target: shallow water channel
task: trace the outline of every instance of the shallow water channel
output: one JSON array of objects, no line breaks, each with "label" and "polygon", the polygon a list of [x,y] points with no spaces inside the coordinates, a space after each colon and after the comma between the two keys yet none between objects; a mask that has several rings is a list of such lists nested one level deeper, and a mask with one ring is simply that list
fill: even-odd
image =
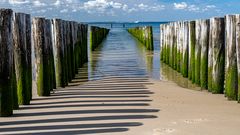
[{"label": "shallow water channel", "polygon": [[127,32],[126,29],[120,28],[113,28],[107,37],[99,47],[93,52],[89,51],[89,62],[83,69],[82,73],[86,74],[86,80],[98,80],[104,77],[114,76],[133,77],[148,77],[152,79],[159,80],[172,81],[176,82],[179,86],[192,89],[199,90],[201,89],[191,83],[188,79],[184,78],[178,73],[160,61],[159,33],[154,35],[154,52],[146,50],[143,45]]}]

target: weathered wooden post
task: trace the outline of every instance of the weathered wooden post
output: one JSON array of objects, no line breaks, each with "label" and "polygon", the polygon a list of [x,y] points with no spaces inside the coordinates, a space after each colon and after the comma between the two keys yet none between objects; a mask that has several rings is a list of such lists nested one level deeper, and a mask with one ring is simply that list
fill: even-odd
[{"label": "weathered wooden post", "polygon": [[234,15],[226,15],[225,20],[226,25],[225,26],[225,34],[226,40],[225,44],[226,50],[225,54],[226,54],[225,60],[226,64],[225,71],[225,93],[229,100],[235,100],[237,99],[238,83],[238,77],[237,72],[238,74],[237,67],[237,63],[236,44],[236,16]]},{"label": "weathered wooden post", "polygon": [[27,72],[28,70],[27,75],[27,82],[28,86],[27,84],[28,89],[30,92],[30,101],[32,98],[32,37],[31,33],[32,35],[31,22],[31,15],[29,14],[25,14],[26,28],[26,37],[27,53]]},{"label": "weathered wooden post", "polygon": [[74,28],[74,61],[75,59],[74,64],[74,74],[78,72],[78,61],[79,63],[78,56],[78,25],[75,21],[73,26]]},{"label": "weathered wooden post", "polygon": [[208,88],[212,93],[221,94],[223,93],[224,89],[224,78],[225,52],[225,36],[224,38],[225,32],[225,25],[224,18],[211,18],[210,21],[210,25],[209,51],[209,57],[208,74]]},{"label": "weathered wooden post", "polygon": [[85,56],[84,57],[85,61],[83,62],[88,62],[88,42],[87,44],[88,40],[88,25],[87,24],[83,25],[84,27],[84,32],[83,30],[84,34],[83,33],[84,37],[84,43],[83,43],[85,47],[85,51],[83,52],[85,52]]},{"label": "weathered wooden post", "polygon": [[195,30],[196,34],[195,32],[196,37],[195,50],[195,83],[199,85],[200,85],[200,69],[201,63],[200,65],[201,55],[201,39],[200,41],[201,35],[201,20],[196,20],[196,25]]},{"label": "weathered wooden post", "polygon": [[49,70],[49,48],[47,43],[46,34],[46,20],[43,18],[33,18],[32,22],[33,34],[33,40],[35,51],[35,56],[36,62],[35,60],[36,70],[36,79],[38,95],[41,96],[49,96],[51,88],[50,89]]},{"label": "weathered wooden post", "polygon": [[72,57],[71,51],[72,53],[71,49],[72,51],[72,37],[71,32],[72,34],[71,29],[71,22],[69,21],[67,21],[67,50],[68,54],[67,52],[68,56],[68,62],[67,60],[68,66],[68,79],[70,83],[73,78],[72,73],[72,60],[71,55]]},{"label": "weathered wooden post", "polygon": [[52,29],[51,20],[47,19],[45,21],[46,24],[45,25],[46,41],[48,45],[49,49],[48,47],[49,53],[49,61],[48,59],[49,63],[48,62],[49,66],[49,71],[50,75],[49,76],[50,82],[50,86],[51,90],[56,89],[56,83],[55,72],[54,59],[53,48]]},{"label": "weathered wooden post", "polygon": [[[64,19],[62,22],[62,26],[63,30],[62,33],[63,31],[63,39],[64,53],[64,57],[63,55],[64,59],[64,65],[68,65],[68,64],[67,60],[68,62],[68,57],[67,44],[68,40],[67,42],[67,23]],[[64,66],[64,80],[65,86],[68,86],[69,79],[68,78],[68,66]]]},{"label": "weathered wooden post", "polygon": [[163,53],[164,39],[164,26],[162,23],[160,26],[160,56],[161,62],[163,59]]},{"label": "weathered wooden post", "polygon": [[200,40],[201,50],[201,55],[200,66],[201,64],[200,71],[200,78],[201,88],[206,89],[207,89],[208,81],[208,54],[209,38],[209,21],[208,19],[206,20],[201,20],[200,24],[201,26]]},{"label": "weathered wooden post", "polygon": [[11,116],[13,112],[13,86],[15,74],[14,69],[13,51],[13,47],[12,28],[12,21],[13,11],[9,9],[0,9],[0,98],[0,116],[2,117]]},{"label": "weathered wooden post", "polygon": [[238,15],[240,14],[236,15],[236,44],[237,58],[238,75],[238,102],[240,102],[240,15]]},{"label": "weathered wooden post", "polygon": [[[31,59],[31,35],[28,33],[31,33],[31,26],[29,21],[31,21],[26,17],[30,17],[31,16],[21,13],[14,13],[13,22],[13,33],[14,53],[15,68],[16,74],[17,88],[18,100],[18,104],[23,105],[28,105],[30,104],[32,87],[32,71],[31,64],[32,66]],[[29,25],[30,25],[30,26],[26,26]]]},{"label": "weathered wooden post", "polygon": [[180,22],[177,22],[177,35],[176,33],[177,39],[177,59],[176,57],[177,65],[177,71],[180,72],[181,63],[180,56],[180,31],[181,33],[180,26]]},{"label": "weathered wooden post", "polygon": [[54,45],[55,51],[54,57],[55,61],[56,78],[56,86],[59,87],[65,87],[65,73],[64,66],[65,68],[64,57],[64,50],[63,39],[63,35],[62,20],[60,19],[53,19],[52,21],[53,37],[55,41]]},{"label": "weathered wooden post", "polygon": [[178,63],[177,58],[177,24],[175,21],[173,25],[174,25],[173,28],[174,26],[173,30],[174,34],[173,32],[173,44],[174,46],[173,53],[174,60],[173,67],[176,71],[177,69],[177,61]]},{"label": "weathered wooden post", "polygon": [[169,61],[170,51],[170,27],[168,23],[166,26],[167,35],[166,36],[166,54],[165,52],[166,58],[166,62],[165,63],[169,65]]},{"label": "weathered wooden post", "polygon": [[184,23],[182,20],[180,23],[180,30],[179,34],[180,40],[179,44],[180,52],[180,59],[179,57],[180,63],[180,72],[183,76],[183,71],[184,67],[183,69],[184,65],[183,53],[184,47],[183,49],[184,45],[183,46],[184,42]]},{"label": "weathered wooden post", "polygon": [[189,36],[188,32],[189,32],[188,28],[189,28],[187,20],[186,22],[183,22],[183,34],[182,32],[183,36],[182,34],[183,38],[183,42],[182,40],[183,44],[181,45],[183,45],[182,56],[182,73],[183,77],[188,77],[188,67],[189,51],[189,46],[188,42]]},{"label": "weathered wooden post", "polygon": [[195,81],[195,44],[196,40],[195,25],[195,21],[190,21],[189,24],[189,42],[188,40],[189,44],[189,67],[188,71],[189,69],[188,76],[191,81],[192,79],[193,84]]}]

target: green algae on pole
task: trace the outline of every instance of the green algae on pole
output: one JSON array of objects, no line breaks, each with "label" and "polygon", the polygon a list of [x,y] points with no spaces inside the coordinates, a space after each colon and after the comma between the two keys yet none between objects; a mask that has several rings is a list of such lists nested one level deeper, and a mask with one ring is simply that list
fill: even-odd
[{"label": "green algae on pole", "polygon": [[183,42],[182,58],[182,73],[183,77],[188,77],[188,64],[189,62],[188,63],[189,55],[189,43],[188,45],[189,41],[188,41],[189,39],[188,38],[189,34],[188,36],[189,30],[189,24],[188,22],[184,22],[183,25],[183,34],[182,32],[183,39],[182,44]]},{"label": "green algae on pole", "polygon": [[53,49],[53,42],[52,35],[51,20],[47,19],[45,21],[45,24],[46,22],[45,27],[46,41],[48,45],[49,57],[48,61],[49,69],[49,80],[50,90],[56,89],[56,85],[55,72],[54,62]]},{"label": "green algae on pole", "polygon": [[[14,13],[13,22],[13,33],[14,53],[14,57],[17,86],[18,104],[21,105],[29,105],[30,103],[31,98],[32,82],[32,77],[29,75],[33,73],[32,72],[30,68],[32,64],[31,61],[31,55],[29,55],[29,53],[31,54],[31,43],[26,44],[31,37],[31,36],[31,35],[27,34],[27,27],[31,27],[29,21],[27,24],[26,20],[30,21],[31,20],[27,19],[27,15],[22,13]],[[29,32],[28,30],[29,34],[31,31]],[[26,26],[29,25],[30,25],[30,26]],[[30,36],[30,37],[26,37],[29,36]]]},{"label": "green algae on pole", "polygon": [[140,27],[130,28],[129,27],[128,32],[138,39],[140,42],[144,44],[147,50],[154,50],[153,41],[153,37],[152,26],[143,26],[145,27]]},{"label": "green algae on pole", "polygon": [[13,113],[13,86],[15,74],[14,70],[13,49],[12,27],[12,23],[13,11],[10,9],[0,9],[0,98],[0,117],[4,117],[11,116]]},{"label": "green algae on pole", "polygon": [[195,47],[196,37],[195,33],[196,35],[195,30],[195,21],[190,21],[189,24],[189,67],[188,71],[189,69],[188,76],[191,81],[192,79],[193,84],[195,81]]},{"label": "green algae on pole", "polygon": [[163,58],[163,56],[164,52],[163,54],[164,50],[163,51],[164,47],[163,49],[164,45],[164,33],[165,35],[164,30],[164,25],[160,25],[160,59],[162,62]]},{"label": "green algae on pole", "polygon": [[196,20],[195,33],[196,31],[195,37],[196,35],[195,51],[195,83],[199,85],[201,84],[200,81],[200,69],[201,63],[200,65],[201,57],[201,45],[200,41],[201,33],[201,20]]},{"label": "green algae on pole", "polygon": [[209,19],[205,19],[207,20],[201,20],[200,24],[201,26],[200,40],[201,50],[200,70],[200,80],[201,88],[203,89],[207,89],[208,83],[208,54],[209,38]]},{"label": "green algae on pole", "polygon": [[26,39],[27,53],[26,51],[27,55],[27,86],[30,93],[30,101],[32,98],[32,37],[31,33],[32,35],[31,22],[31,15],[29,14],[25,14],[26,28]]},{"label": "green algae on pole", "polygon": [[106,37],[108,34],[110,30],[105,28],[95,27],[97,26],[91,26],[90,29],[91,29],[90,34],[90,49],[93,51],[99,46]]},{"label": "green algae on pole", "polygon": [[49,67],[49,49],[48,45],[46,41],[46,32],[45,34],[46,28],[46,23],[44,18],[33,18],[32,22],[33,34],[33,39],[35,54],[36,75],[37,91],[38,95],[41,96],[50,96],[50,92]]},{"label": "green algae on pole", "polygon": [[224,38],[225,31],[225,27],[224,18],[211,18],[210,21],[210,30],[209,49],[209,57],[208,74],[208,90],[215,94],[223,94],[224,88],[224,78],[225,52],[224,53],[225,47],[224,45],[225,41],[225,36]]},{"label": "green algae on pole", "polygon": [[226,50],[225,55],[226,55],[225,60],[226,64],[225,62],[225,94],[229,100],[237,100],[238,82],[238,76],[237,65],[236,46],[236,16],[234,15],[226,15],[225,20],[225,36],[226,40],[225,45],[226,48],[224,49]]},{"label": "green algae on pole", "polygon": [[54,55],[55,64],[56,80],[56,86],[59,87],[65,87],[65,78],[64,74],[65,70],[64,69],[65,65],[64,60],[64,52],[63,37],[62,30],[63,32],[62,25],[62,20],[60,19],[53,19],[52,22],[53,35],[54,41],[54,48],[56,49]]}]

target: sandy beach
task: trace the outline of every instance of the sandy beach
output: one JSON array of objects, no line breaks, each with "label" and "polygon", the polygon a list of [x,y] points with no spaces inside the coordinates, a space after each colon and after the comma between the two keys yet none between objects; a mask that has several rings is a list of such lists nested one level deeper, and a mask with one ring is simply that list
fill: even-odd
[{"label": "sandy beach", "polygon": [[23,106],[20,110],[16,111],[14,116],[10,118],[0,118],[0,134],[52,134],[77,134],[132,135],[210,135],[234,135],[238,134],[238,126],[240,122],[240,110],[239,105],[235,102],[227,101],[223,95],[215,95],[211,94],[206,91],[198,91],[182,88],[173,82],[150,80],[147,78],[140,78],[108,77],[101,80],[79,83],[81,80],[75,80],[71,87],[56,90],[54,94],[50,97],[40,98],[35,98],[30,106]]},{"label": "sandy beach", "polygon": [[236,135],[240,132],[238,130],[238,126],[240,123],[240,117],[239,115],[240,111],[239,104],[235,101],[232,102],[227,100],[223,95],[214,95],[205,91],[199,91],[191,90],[180,87],[176,84],[172,82],[164,81],[156,81],[152,80],[153,85],[148,85],[148,88],[155,93],[152,97],[153,102],[151,103],[151,107],[161,110],[155,115],[159,118],[149,121],[145,121],[143,126],[140,128],[135,128],[130,131],[127,135],[133,135],[137,133],[143,135]]}]

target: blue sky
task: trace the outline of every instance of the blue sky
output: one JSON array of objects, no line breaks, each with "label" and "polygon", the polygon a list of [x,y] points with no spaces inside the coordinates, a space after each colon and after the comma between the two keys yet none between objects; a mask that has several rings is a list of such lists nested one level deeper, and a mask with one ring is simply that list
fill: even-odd
[{"label": "blue sky", "polygon": [[23,12],[32,14],[34,16],[42,16],[50,18],[56,17],[59,18],[84,22],[99,21],[103,22],[104,21],[164,21],[187,20],[191,20],[199,18],[209,18],[215,16],[223,16],[226,14],[233,14],[240,13],[240,0],[182,0],[119,0],[0,0],[0,7],[5,8],[11,8],[18,12]]}]

